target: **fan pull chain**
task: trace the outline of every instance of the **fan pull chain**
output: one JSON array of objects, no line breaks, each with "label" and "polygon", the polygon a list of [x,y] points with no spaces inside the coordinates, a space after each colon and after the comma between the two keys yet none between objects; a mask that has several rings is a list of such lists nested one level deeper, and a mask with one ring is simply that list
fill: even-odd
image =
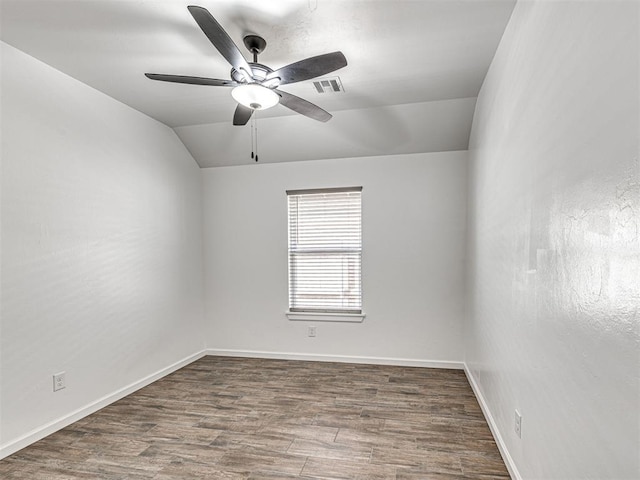
[{"label": "fan pull chain", "polygon": [[257,114],[257,110],[254,115],[255,119],[255,125],[254,123],[255,133],[255,161],[258,162],[258,141]]},{"label": "fan pull chain", "polygon": [[252,114],[250,121],[251,141],[251,158],[254,159],[254,117]]},{"label": "fan pull chain", "polygon": [[251,154],[251,158],[258,162],[258,142],[257,119],[257,109],[252,116],[250,121],[251,137],[251,146],[252,150]]}]

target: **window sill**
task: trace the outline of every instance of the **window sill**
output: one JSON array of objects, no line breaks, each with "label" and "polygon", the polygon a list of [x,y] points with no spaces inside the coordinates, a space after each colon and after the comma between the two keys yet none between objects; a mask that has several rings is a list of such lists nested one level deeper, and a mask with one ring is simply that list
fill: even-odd
[{"label": "window sill", "polygon": [[288,311],[284,313],[290,321],[292,321],[337,322],[362,323],[366,313],[353,314],[343,313],[327,313],[305,312],[294,312]]}]

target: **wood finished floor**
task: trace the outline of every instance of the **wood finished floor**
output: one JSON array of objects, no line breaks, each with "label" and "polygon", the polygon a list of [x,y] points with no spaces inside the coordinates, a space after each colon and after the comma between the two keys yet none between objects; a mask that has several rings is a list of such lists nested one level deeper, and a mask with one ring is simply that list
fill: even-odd
[{"label": "wood finished floor", "polygon": [[509,475],[463,371],[405,367],[214,357],[205,357],[18,452],[0,462],[0,479],[11,479],[150,479],[157,480],[212,479],[345,479],[362,480],[393,479],[401,480],[506,479]]}]

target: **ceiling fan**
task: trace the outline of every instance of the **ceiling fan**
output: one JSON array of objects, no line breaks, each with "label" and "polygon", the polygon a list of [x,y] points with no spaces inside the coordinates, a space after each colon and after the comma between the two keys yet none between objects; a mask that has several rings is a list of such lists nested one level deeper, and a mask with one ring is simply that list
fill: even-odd
[{"label": "ceiling fan", "polygon": [[333,116],[316,105],[277,88],[282,85],[309,80],[329,73],[348,65],[345,56],[339,51],[311,57],[274,70],[265,65],[258,63],[258,55],[266,48],[266,42],[262,37],[255,35],[246,35],[243,40],[246,47],[253,55],[253,62],[247,62],[234,42],[206,8],[195,6],[188,6],[189,11],[206,36],[232,67],[229,80],[177,75],[145,73],[146,77],[153,80],[198,85],[232,87],[231,95],[238,102],[233,119],[233,125],[246,125],[255,110],[263,110],[280,104],[298,113],[322,122],[328,121]]}]

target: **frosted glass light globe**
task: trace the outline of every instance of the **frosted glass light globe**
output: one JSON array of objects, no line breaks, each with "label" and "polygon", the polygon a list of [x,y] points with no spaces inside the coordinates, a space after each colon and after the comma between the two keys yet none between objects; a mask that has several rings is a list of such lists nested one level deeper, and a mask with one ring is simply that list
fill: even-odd
[{"label": "frosted glass light globe", "polygon": [[269,88],[254,83],[239,86],[234,88],[231,93],[233,98],[239,103],[254,110],[262,110],[270,108],[278,104],[280,99],[279,95]]}]

